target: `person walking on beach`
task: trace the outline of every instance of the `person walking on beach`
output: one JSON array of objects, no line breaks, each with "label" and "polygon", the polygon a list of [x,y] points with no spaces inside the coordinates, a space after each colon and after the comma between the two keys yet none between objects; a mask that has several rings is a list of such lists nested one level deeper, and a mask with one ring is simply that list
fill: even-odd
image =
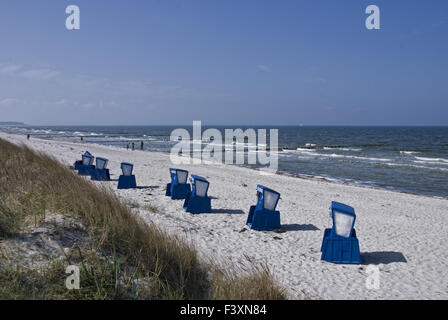
[{"label": "person walking on beach", "polygon": [[126,148],[128,150],[129,150],[129,146],[130,148],[129,143],[127,143]]},{"label": "person walking on beach", "polygon": [[141,150],[145,149],[144,148],[144,143],[142,140],[140,146]]},{"label": "person walking on beach", "polygon": [[27,140],[30,140],[30,134],[27,134]]},{"label": "person walking on beach", "polygon": [[135,145],[133,141],[131,144],[132,151],[136,150],[135,149]]}]

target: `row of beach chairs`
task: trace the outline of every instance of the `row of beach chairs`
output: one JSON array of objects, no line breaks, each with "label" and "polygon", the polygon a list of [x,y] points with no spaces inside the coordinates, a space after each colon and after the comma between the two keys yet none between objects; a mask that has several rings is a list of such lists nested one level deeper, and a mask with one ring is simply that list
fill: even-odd
[{"label": "row of beach chairs", "polygon": [[[333,222],[333,227],[325,230],[321,248],[322,255],[321,259],[329,262],[341,264],[360,264],[361,260],[358,240],[354,226],[356,218],[355,210],[347,205],[332,201],[330,208],[330,216]],[[184,200],[183,208],[187,212],[194,214],[211,213],[211,198],[207,195],[210,183],[204,178],[197,175],[191,175],[189,185],[188,180],[189,172],[183,169],[169,168],[171,182],[167,184],[165,195],[174,200]],[[249,228],[260,231],[268,231],[281,230],[280,213],[276,208],[280,199],[280,193],[264,186],[257,185],[257,204],[250,207],[246,223]],[[87,151],[82,156],[82,160],[76,161],[74,166],[80,175],[90,176],[93,181],[110,181],[110,174],[107,168],[108,158],[96,157],[96,165],[94,165],[94,156]],[[126,162],[121,162],[122,173],[118,181],[118,189],[124,189],[137,188],[135,176],[133,174],[133,164]]]}]

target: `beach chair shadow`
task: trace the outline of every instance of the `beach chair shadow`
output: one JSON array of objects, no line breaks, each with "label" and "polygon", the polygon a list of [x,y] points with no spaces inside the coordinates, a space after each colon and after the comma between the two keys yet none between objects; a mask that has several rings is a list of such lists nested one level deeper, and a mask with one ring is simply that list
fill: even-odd
[{"label": "beach chair shadow", "polygon": [[321,230],[315,226],[311,224],[302,224],[304,225],[296,224],[282,224],[281,229],[287,231],[316,231]]},{"label": "beach chair shadow", "polygon": [[400,252],[385,251],[383,252],[367,252],[361,253],[362,263],[362,264],[367,265],[373,264],[374,265],[382,264],[399,263],[407,263],[407,261],[403,254]]},{"label": "beach chair shadow", "polygon": [[136,190],[137,189],[156,189],[161,187],[159,186],[137,186]]},{"label": "beach chair shadow", "polygon": [[245,212],[241,210],[225,209],[212,209],[211,212],[213,214],[245,214]]}]

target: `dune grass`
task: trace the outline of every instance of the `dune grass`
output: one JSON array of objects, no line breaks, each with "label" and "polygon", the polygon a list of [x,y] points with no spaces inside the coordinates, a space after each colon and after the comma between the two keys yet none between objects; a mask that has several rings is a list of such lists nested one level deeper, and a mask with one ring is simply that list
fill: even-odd
[{"label": "dune grass", "polygon": [[[83,284],[80,290],[69,291],[65,289],[65,267],[72,262],[72,256],[53,263],[44,270],[32,271],[16,266],[0,269],[0,299],[120,299],[134,298],[145,299],[285,299],[284,290],[276,284],[266,268],[255,268],[248,276],[223,270],[199,260],[197,252],[178,237],[163,232],[154,225],[146,224],[107,187],[99,187],[70,170],[48,155],[30,150],[25,146],[18,146],[0,139],[0,240],[12,236],[30,224],[39,225],[51,211],[78,219],[83,223],[93,241],[80,249],[76,260],[81,266],[81,277]],[[135,283],[140,283],[136,292]]]}]

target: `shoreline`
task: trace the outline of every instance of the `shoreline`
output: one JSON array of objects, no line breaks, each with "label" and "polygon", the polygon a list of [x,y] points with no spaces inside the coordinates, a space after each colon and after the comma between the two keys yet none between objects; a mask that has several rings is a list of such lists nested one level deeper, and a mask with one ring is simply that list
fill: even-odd
[{"label": "shoreline", "polygon": [[[277,175],[287,176],[299,179],[320,181],[328,183],[344,185],[375,190],[394,192],[399,193],[436,199],[448,200],[448,197],[439,196],[409,192],[397,189],[387,189],[389,188],[363,184],[362,182],[357,183],[353,183],[341,180],[320,176],[311,175],[300,173],[295,173],[277,170],[274,174]],[[118,150],[131,151],[124,148],[90,142],[72,141],[61,139],[51,139],[41,138],[37,136],[31,136],[31,139],[36,139],[44,141],[54,141],[68,143],[74,143],[72,144],[100,147],[116,148]],[[256,171],[260,171],[260,168],[245,164],[241,165],[219,163],[220,165],[233,166],[244,168]],[[155,153],[169,155],[169,152],[135,149],[134,151]],[[8,133],[0,131],[1,134],[24,137],[26,138],[26,135]],[[211,160],[203,160],[205,164]]]},{"label": "shoreline", "polygon": [[[36,150],[50,154],[64,164],[70,165],[81,157],[81,153],[87,149],[94,155],[108,158],[113,179],[117,178],[120,162],[127,161],[134,163],[134,169],[139,189],[116,190],[117,181],[94,183],[111,187],[123,200],[135,204],[137,214],[146,221],[183,238],[193,245],[205,261],[210,257],[226,268],[248,269],[249,264],[266,264],[280,284],[286,287],[292,299],[448,299],[448,280],[445,276],[448,264],[448,244],[445,239],[448,232],[448,200],[387,190],[341,184],[280,174],[262,175],[245,167],[213,163],[202,165],[180,165],[192,174],[202,175],[210,181],[209,195],[213,197],[212,204],[213,212],[209,214],[191,215],[183,211],[181,201],[174,201],[165,196],[164,187],[169,181],[169,167],[173,166],[167,154],[156,152],[136,150],[132,151],[117,147],[65,141],[37,139],[26,140],[24,136],[0,133],[0,137],[14,143],[23,143]],[[320,261],[320,250],[324,229],[330,227],[328,208],[332,200],[342,202],[354,207],[357,215],[356,225],[363,265],[336,265]],[[255,204],[255,189],[257,184],[262,184],[282,193],[278,208],[281,213],[281,224],[286,233],[260,232],[248,229],[245,224],[249,207]],[[367,265],[376,265],[380,269],[381,283],[379,290],[366,289]],[[155,207],[157,212],[149,212],[147,207]]]}]

